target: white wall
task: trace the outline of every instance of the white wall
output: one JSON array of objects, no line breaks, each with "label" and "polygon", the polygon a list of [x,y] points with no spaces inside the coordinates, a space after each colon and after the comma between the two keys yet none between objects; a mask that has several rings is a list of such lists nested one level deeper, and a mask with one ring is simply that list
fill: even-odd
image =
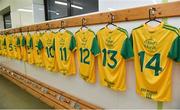
[{"label": "white wall", "polygon": [[3,17],[4,16],[0,15],[0,29],[3,29],[4,28]]},{"label": "white wall", "polygon": [[45,15],[44,8],[44,4],[43,0],[33,0],[33,13],[34,17],[33,15],[34,19],[34,23],[38,23],[44,21],[45,21]]},{"label": "white wall", "polygon": [[[10,7],[11,16],[12,24],[13,29],[14,27],[18,27],[26,25],[29,25],[34,23],[41,22],[45,20],[44,11],[44,9],[43,0],[0,0],[0,11],[8,7],[9,5]],[[25,11],[18,11],[18,9],[24,9],[29,10],[29,12]],[[3,24],[3,20],[1,19],[0,19],[0,23],[2,22]]]},{"label": "white wall", "polygon": [[[156,109],[157,107],[157,103],[153,101],[143,98],[136,94],[135,89],[136,85],[135,84],[135,80],[134,65],[133,61],[128,61],[127,64],[127,91],[125,92],[116,92],[105,87],[100,86],[99,81],[98,72],[97,75],[97,83],[95,84],[89,84],[84,82],[79,76],[78,71],[76,76],[68,77],[62,75],[58,73],[47,72],[47,71],[42,68],[38,68],[32,65],[26,64],[20,61],[10,59],[2,57],[0,57],[0,62],[14,69],[27,74],[39,80],[59,89],[64,91],[73,95],[89,102],[100,106],[104,108],[128,108],[130,109],[135,108],[139,109],[139,108],[143,109],[147,108]],[[138,2],[134,0],[99,0],[100,11],[107,11],[108,6],[109,7],[117,9],[122,8],[139,6],[140,5],[145,5],[152,4],[156,1],[154,0],[138,0]],[[172,82],[173,88],[173,101],[164,103],[164,108],[180,108],[180,103],[179,105],[180,99],[180,79],[179,81],[180,75],[180,65],[174,63],[173,74],[172,79],[173,77],[173,84]],[[146,21],[132,21],[134,22],[129,22],[117,23],[117,25],[122,27],[128,30],[128,31],[130,35],[132,29],[140,25]],[[173,25],[177,27],[180,27],[180,18],[170,18],[169,20],[168,18],[168,23]],[[105,25],[95,25],[93,26],[89,26],[90,28],[96,32]],[[69,28],[67,29],[73,32],[78,31],[79,27],[75,28]],[[160,1],[155,0],[159,3]]]}]

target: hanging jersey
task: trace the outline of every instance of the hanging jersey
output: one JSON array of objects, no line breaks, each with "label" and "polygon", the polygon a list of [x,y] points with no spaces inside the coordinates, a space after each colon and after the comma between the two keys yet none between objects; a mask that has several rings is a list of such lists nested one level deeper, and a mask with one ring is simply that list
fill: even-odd
[{"label": "hanging jersey", "polygon": [[107,27],[105,27],[103,28],[97,32],[97,36],[98,42],[100,49],[101,52],[99,56],[98,57],[98,63],[100,78],[100,83],[103,85],[115,90],[125,91],[126,89],[126,72],[125,59],[127,59],[133,56],[133,54],[130,42],[128,38],[127,32],[126,30],[121,28],[117,28],[113,30],[111,30]]},{"label": "hanging jersey", "polygon": [[12,52],[14,52],[13,49],[13,39],[12,35],[7,35],[6,37],[6,41],[7,51],[7,55],[9,58],[13,58],[14,53]]},{"label": "hanging jersey", "polygon": [[33,49],[33,40],[31,35],[29,34],[31,33],[27,33],[26,38],[25,36],[26,40],[26,47],[27,51],[26,49],[27,53],[27,60],[29,64],[33,64],[34,62]]},{"label": "hanging jersey", "polygon": [[19,35],[14,35],[13,38],[13,48],[14,54],[14,58],[20,60],[21,58],[20,44],[20,40],[18,36]]},{"label": "hanging jersey", "polygon": [[95,70],[95,56],[97,56],[100,52],[98,45],[97,37],[96,36],[94,32],[89,29],[84,31],[80,29],[80,30],[76,32],[75,37],[77,45],[77,52],[79,67],[79,71],[81,78],[82,78],[87,82],[91,83],[95,83],[96,79]]},{"label": "hanging jersey", "polygon": [[20,44],[21,48],[20,46],[21,50],[21,57],[23,61],[27,61],[27,57],[26,44],[26,40],[24,35],[22,33],[20,36]]},{"label": "hanging jersey", "polygon": [[172,66],[173,60],[176,61],[180,61],[180,54],[177,52],[180,52],[180,48],[178,31],[177,29],[169,25],[167,25],[162,22],[160,25],[154,28],[151,27],[146,24],[134,29],[132,32],[131,39],[133,45],[134,57],[135,64],[136,80],[136,89],[137,93],[144,97],[158,101],[170,101],[171,99],[171,88],[172,90],[171,82]]},{"label": "hanging jersey", "polygon": [[76,44],[75,39],[72,33],[71,32],[66,30],[66,31],[62,32],[64,33],[59,32],[56,34],[55,41],[55,48],[56,52],[55,50],[56,59],[58,66],[59,72],[63,73],[65,75],[72,75],[76,73],[75,61],[74,56],[74,52]]},{"label": "hanging jersey", "polygon": [[33,48],[34,62],[36,66],[38,66],[42,67],[43,65],[42,50],[41,52],[38,48],[38,43],[41,38],[43,35],[44,34],[39,33],[35,33],[32,35],[33,43]]},{"label": "hanging jersey", "polygon": [[46,32],[39,41],[38,43],[38,47],[39,51],[42,51],[44,65],[47,70],[51,71],[55,71],[57,69],[56,66],[58,65],[55,65],[55,34],[52,32]]}]

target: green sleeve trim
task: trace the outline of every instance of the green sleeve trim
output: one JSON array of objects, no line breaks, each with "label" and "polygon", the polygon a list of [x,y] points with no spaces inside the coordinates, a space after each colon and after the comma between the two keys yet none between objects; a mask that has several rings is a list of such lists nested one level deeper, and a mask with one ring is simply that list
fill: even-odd
[{"label": "green sleeve trim", "polygon": [[166,29],[174,32],[178,35],[179,35],[179,31],[173,28],[169,27],[166,25],[165,25],[162,27]]},{"label": "green sleeve trim", "polygon": [[79,31],[80,33],[80,28],[79,30],[75,32],[76,35]]},{"label": "green sleeve trim", "polygon": [[126,36],[128,36],[128,34],[127,30],[122,28],[118,27],[118,31],[119,29],[120,31],[125,33]]},{"label": "green sleeve trim", "polygon": [[95,36],[92,43],[91,51],[94,56],[97,56],[100,52],[99,46],[98,43],[97,36]]},{"label": "green sleeve trim", "polygon": [[104,27],[99,30],[99,31],[105,29],[105,27]]},{"label": "green sleeve trim", "polygon": [[133,38],[132,34],[131,34],[129,39],[131,44],[133,50]]},{"label": "green sleeve trim", "polygon": [[38,43],[38,50],[41,50],[43,48],[43,44],[41,40],[39,40]]},{"label": "green sleeve trim", "polygon": [[178,28],[175,27],[167,24],[163,25],[170,28],[171,28],[177,31],[179,31]]},{"label": "green sleeve trim", "polygon": [[65,31],[72,36],[74,36],[72,32],[67,30]]},{"label": "green sleeve trim", "polygon": [[88,28],[88,31],[93,33],[95,36],[95,32],[92,30]]},{"label": "green sleeve trim", "polygon": [[20,46],[20,41],[19,37],[17,37],[16,44],[18,46]]},{"label": "green sleeve trim", "polygon": [[180,37],[177,37],[173,42],[173,43],[170,50],[168,54],[168,57],[177,62],[180,62]]},{"label": "green sleeve trim", "polygon": [[134,56],[133,51],[129,38],[126,38],[123,44],[121,51],[121,55],[122,55],[124,59],[128,59]]},{"label": "green sleeve trim", "polygon": [[69,49],[72,51],[74,51],[76,48],[76,41],[74,36],[72,34],[71,38],[70,45]]}]

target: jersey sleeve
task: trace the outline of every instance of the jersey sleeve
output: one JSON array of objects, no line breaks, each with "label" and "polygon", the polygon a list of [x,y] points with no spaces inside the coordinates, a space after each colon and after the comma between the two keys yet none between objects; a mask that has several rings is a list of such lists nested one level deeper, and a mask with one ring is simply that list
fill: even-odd
[{"label": "jersey sleeve", "polygon": [[96,35],[93,39],[91,50],[91,51],[94,56],[97,56],[100,52],[99,46],[98,43],[97,37]]},{"label": "jersey sleeve", "polygon": [[43,44],[41,40],[39,40],[38,43],[38,50],[42,50],[43,46]]},{"label": "jersey sleeve", "polygon": [[180,62],[180,36],[178,37],[174,40],[170,50],[168,54],[168,57],[177,62]]},{"label": "jersey sleeve", "polygon": [[6,39],[4,39],[3,45],[6,46]]},{"label": "jersey sleeve", "polygon": [[26,40],[24,36],[23,35],[22,39],[21,43],[22,41],[22,46],[25,46],[26,44]]},{"label": "jersey sleeve", "polygon": [[20,40],[18,36],[16,40],[16,44],[19,48],[20,44]]},{"label": "jersey sleeve", "polygon": [[31,36],[29,43],[30,48],[33,48],[33,40]]},{"label": "jersey sleeve", "polygon": [[128,59],[133,57],[134,56],[133,51],[133,49],[131,43],[130,38],[127,37],[124,41],[123,44],[121,51],[121,54],[124,59]]},{"label": "jersey sleeve", "polygon": [[74,36],[72,34],[70,44],[70,47],[69,47],[71,51],[74,51],[76,48],[76,41]]}]

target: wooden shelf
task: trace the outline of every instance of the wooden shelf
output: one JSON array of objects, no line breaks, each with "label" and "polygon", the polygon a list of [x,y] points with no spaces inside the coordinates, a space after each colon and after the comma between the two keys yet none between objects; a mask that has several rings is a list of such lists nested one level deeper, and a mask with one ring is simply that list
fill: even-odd
[{"label": "wooden shelf", "polygon": [[[2,75],[8,79],[34,96],[38,98],[52,107],[58,109],[96,109],[100,110],[103,109],[99,107],[89,103],[85,101],[71,95],[67,93],[55,88],[37,80],[29,76],[14,70],[10,69],[10,68],[5,66],[1,64],[0,67],[0,71],[2,74],[0,75]],[[78,108],[75,107],[79,106],[78,107]],[[62,98],[63,96],[63,100]]]},{"label": "wooden shelf", "polygon": [[[56,29],[61,27],[61,21],[64,21],[65,25],[65,27],[72,27],[81,26],[82,22],[82,20],[84,17],[86,21],[86,25],[104,24],[110,21],[110,14],[111,12],[114,16],[115,17],[114,22],[119,22],[130,21],[148,19],[149,17],[149,13],[148,13],[150,8],[156,8],[156,15],[154,15],[158,18],[161,18],[176,17],[180,16],[180,1],[175,2],[165,3],[159,4],[146,6],[134,8],[127,9],[121,10],[112,11],[106,12],[98,12],[90,14],[87,14],[79,16],[69,17],[61,19],[53,20],[27,26],[23,26],[23,27],[7,29],[0,31],[0,33],[5,32],[14,33],[18,33],[22,28],[22,32],[32,31],[36,31],[38,27],[38,30],[47,30],[50,26],[51,29]],[[49,27],[48,26],[49,24]]]}]

